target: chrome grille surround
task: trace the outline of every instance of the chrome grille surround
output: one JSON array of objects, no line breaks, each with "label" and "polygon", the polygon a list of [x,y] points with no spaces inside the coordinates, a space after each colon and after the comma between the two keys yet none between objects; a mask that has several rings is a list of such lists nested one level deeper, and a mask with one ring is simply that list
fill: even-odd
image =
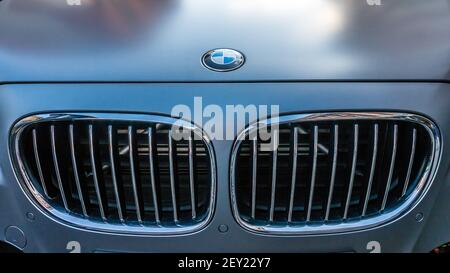
[{"label": "chrome grille surround", "polygon": [[[37,114],[20,119],[12,128],[10,132],[10,156],[11,162],[20,185],[25,194],[34,205],[57,222],[78,228],[111,233],[142,235],[173,235],[190,233],[198,231],[202,229],[208,225],[213,216],[215,208],[216,184],[216,166],[214,152],[212,144],[210,140],[200,128],[186,121],[166,116],[143,114],[113,113],[78,113],[53,113]],[[20,143],[22,134],[27,127],[44,122],[53,122],[57,123],[63,121],[69,122],[74,120],[79,121],[111,122],[112,121],[136,123],[161,124],[170,126],[176,124],[180,128],[184,128],[190,131],[199,138],[206,148],[205,150],[209,166],[210,197],[207,204],[207,208],[206,216],[199,222],[192,224],[176,224],[172,226],[166,226],[158,221],[155,225],[129,224],[122,222],[114,223],[92,219],[71,213],[69,213],[60,208],[56,208],[50,204],[40,190],[36,188],[28,172],[20,151]]]},{"label": "chrome grille surround", "polygon": [[[271,118],[257,122],[252,124],[239,134],[233,146],[230,165],[230,189],[232,208],[234,216],[238,223],[244,228],[250,231],[272,235],[300,235],[333,234],[368,229],[380,226],[397,220],[415,207],[423,198],[431,186],[437,171],[442,153],[441,136],[439,129],[434,122],[427,118],[419,115],[408,113],[382,112],[326,112],[322,113],[283,115],[277,118]],[[274,216],[270,215],[270,220],[260,224],[256,224],[243,217],[238,207],[236,179],[238,158],[243,140],[252,133],[258,130],[258,128],[266,128],[273,124],[283,125],[292,123],[334,121],[379,121],[398,121],[409,122],[420,126],[424,128],[428,134],[430,142],[430,157],[416,186],[413,190],[399,206],[392,210],[383,212],[377,215],[370,217],[362,217],[356,220],[350,221],[345,220],[338,222],[326,221],[311,223],[307,221],[302,225],[291,225],[289,221],[284,224],[270,222]],[[254,219],[254,210],[255,204],[251,204],[252,210],[251,212]],[[289,209],[288,220],[292,218],[292,211]],[[255,170],[248,171],[253,175]],[[292,203],[287,206],[292,208]],[[296,160],[291,164],[297,164]],[[256,194],[252,190],[252,195]],[[252,199],[250,203],[255,203]],[[251,181],[255,185],[255,181]],[[334,183],[334,176],[332,179]]]}]

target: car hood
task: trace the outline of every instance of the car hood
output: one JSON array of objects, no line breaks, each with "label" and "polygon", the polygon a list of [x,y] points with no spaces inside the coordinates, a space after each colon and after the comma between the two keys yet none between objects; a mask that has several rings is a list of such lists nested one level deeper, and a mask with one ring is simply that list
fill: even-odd
[{"label": "car hood", "polygon": [[[425,1],[421,0],[381,0],[381,5],[377,5],[378,0],[354,1],[312,0],[307,1],[289,0],[134,0],[120,1],[98,0],[79,0],[82,5],[76,5],[78,0],[5,0],[0,3],[0,82],[34,82],[117,81],[170,82],[221,81],[270,81],[363,80],[450,81],[450,0]],[[213,48],[230,48],[238,50],[246,56],[246,62],[239,70],[223,73],[211,71],[202,66],[201,55]]]}]

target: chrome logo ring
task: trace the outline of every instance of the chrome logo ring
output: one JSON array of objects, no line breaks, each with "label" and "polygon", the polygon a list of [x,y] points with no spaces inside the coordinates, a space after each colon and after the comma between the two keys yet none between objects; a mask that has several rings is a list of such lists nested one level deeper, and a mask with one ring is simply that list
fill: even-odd
[{"label": "chrome logo ring", "polygon": [[202,58],[202,64],[207,68],[213,71],[220,72],[226,72],[238,69],[244,64],[245,58],[243,54],[233,49],[228,49],[223,48],[211,50],[205,53]]}]

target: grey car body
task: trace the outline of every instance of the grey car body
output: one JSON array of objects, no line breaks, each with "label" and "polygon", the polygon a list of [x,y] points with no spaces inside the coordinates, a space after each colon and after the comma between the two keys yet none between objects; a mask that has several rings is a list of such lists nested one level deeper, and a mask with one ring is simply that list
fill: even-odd
[{"label": "grey car body", "polygon": [[[3,143],[0,153],[0,241],[8,241],[26,252],[68,252],[68,241],[80,242],[82,252],[107,251],[150,252],[370,252],[370,242],[380,242],[382,252],[427,252],[450,240],[450,155],[448,140],[450,127],[450,1],[382,0],[380,5],[364,1],[277,1],[201,0],[131,1],[81,0],[81,5],[68,5],[66,1],[4,0],[0,2],[0,139]],[[12,126],[21,118],[35,113],[58,112],[116,112],[170,115],[173,106],[179,104],[193,106],[193,96],[203,97],[203,104],[232,105],[254,105],[278,104],[282,114],[341,111],[380,111],[418,113],[434,121],[441,131],[443,149],[432,185],[422,200],[412,209],[394,221],[374,228],[345,233],[292,236],[260,234],[243,229],[233,216],[230,195],[230,157],[234,141],[213,140],[217,181],[215,210],[212,219],[205,228],[194,233],[173,236],[135,235],[93,231],[67,225],[47,214],[27,197],[20,185],[11,163],[9,137]],[[208,70],[200,63],[203,53],[216,48],[230,48],[238,50],[246,56],[245,64],[236,71],[222,73]],[[228,226],[227,232],[219,232],[220,225]]]}]

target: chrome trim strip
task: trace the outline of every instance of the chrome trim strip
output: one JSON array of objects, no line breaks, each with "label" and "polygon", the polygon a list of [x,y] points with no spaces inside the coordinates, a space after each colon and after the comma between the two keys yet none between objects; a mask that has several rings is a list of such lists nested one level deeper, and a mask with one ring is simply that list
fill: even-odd
[{"label": "chrome trim strip", "polygon": [[404,186],[402,192],[402,197],[404,196],[407,190],[409,183],[411,172],[414,160],[416,145],[417,131],[414,127],[413,131],[412,142],[411,151],[408,168],[407,173],[407,177],[406,175]]},{"label": "chrome trim strip", "polygon": [[355,123],[353,130],[354,130],[353,143],[353,149],[352,164],[350,178],[348,191],[345,206],[344,214],[342,218],[344,220],[346,220],[348,215],[349,206],[351,201],[351,197],[353,189],[355,175],[357,159],[358,151],[358,145],[359,129],[359,125]]},{"label": "chrome trim strip", "polygon": [[374,133],[373,148],[371,166],[368,183],[363,210],[362,212],[362,216],[365,216],[366,214],[367,209],[370,197],[370,195],[372,187],[374,175],[378,150],[378,140],[379,126],[376,122],[376,124],[374,124]]},{"label": "chrome trim strip", "polygon": [[[170,117],[146,114],[110,113],[47,113],[28,116],[15,123],[11,129],[10,142],[11,161],[20,185],[25,194],[33,205],[51,219],[61,224],[71,227],[116,234],[163,236],[169,236],[183,234],[193,233],[203,229],[210,223],[215,210],[215,206],[217,182],[217,174],[214,150],[211,142],[207,135],[197,126],[187,121]],[[96,121],[112,121],[145,122],[172,125],[176,123],[177,126],[185,128],[193,132],[205,145],[209,157],[210,165],[211,198],[209,204],[209,209],[205,218],[203,221],[191,225],[163,226],[159,225],[155,226],[141,226],[127,225],[120,223],[104,222],[80,217],[51,206],[35,187],[20,156],[20,139],[24,129],[34,124],[49,121],[73,121],[73,120]]]},{"label": "chrome trim strip", "polygon": [[[411,211],[425,196],[431,185],[436,173],[442,153],[441,140],[441,133],[435,123],[426,117],[410,113],[380,112],[329,112],[327,113],[319,113],[286,115],[257,122],[252,124],[241,132],[237,137],[232,150],[230,166],[230,186],[232,207],[234,216],[239,225],[252,232],[276,235],[295,235],[328,234],[368,229],[380,226],[397,220]],[[295,123],[311,121],[329,121],[332,120],[389,120],[394,121],[398,120],[411,122],[424,127],[430,136],[431,142],[431,154],[430,159],[417,186],[404,202],[399,207],[394,210],[385,212],[377,216],[360,220],[356,222],[350,221],[336,224],[332,223],[327,223],[319,225],[315,224],[307,224],[303,226],[283,225],[269,225],[265,226],[250,224],[240,216],[237,208],[235,188],[235,181],[237,157],[238,152],[241,145],[246,136],[262,127],[266,127],[272,124],[278,124]]]},{"label": "chrome trim strip", "polygon": [[67,201],[65,193],[65,191],[61,178],[61,176],[59,168],[58,160],[56,152],[55,133],[55,129],[54,125],[51,125],[51,142],[52,156],[55,169],[55,172],[62,200],[65,208],[67,212],[70,212]]},{"label": "chrome trim strip", "polygon": [[79,178],[78,171],[78,167],[75,154],[74,132],[73,128],[74,128],[73,124],[69,124],[69,138],[71,155],[71,159],[73,167],[73,172],[76,186],[80,201],[82,209],[83,215],[88,218],[87,209],[86,211],[85,201],[82,190],[81,185]]}]

